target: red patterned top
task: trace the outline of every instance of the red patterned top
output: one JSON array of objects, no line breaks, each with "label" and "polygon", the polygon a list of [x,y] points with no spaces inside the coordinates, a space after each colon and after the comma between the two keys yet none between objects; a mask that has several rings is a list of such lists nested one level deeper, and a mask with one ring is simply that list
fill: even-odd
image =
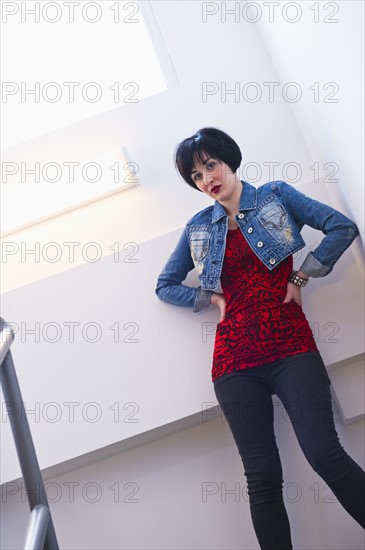
[{"label": "red patterned top", "polygon": [[290,255],[271,271],[261,262],[248,245],[240,229],[227,231],[226,249],[221,276],[221,284],[226,303],[226,312],[225,319],[217,325],[213,357],[212,373],[212,381],[226,373],[253,367],[303,352],[318,350],[311,329],[301,307],[292,301],[284,304],[287,288],[287,283],[293,268],[293,259]]}]

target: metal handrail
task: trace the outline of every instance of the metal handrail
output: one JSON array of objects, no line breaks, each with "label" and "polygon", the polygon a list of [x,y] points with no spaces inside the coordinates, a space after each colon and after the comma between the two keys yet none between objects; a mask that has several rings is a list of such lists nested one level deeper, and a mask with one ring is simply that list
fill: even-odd
[{"label": "metal handrail", "polygon": [[8,351],[14,340],[14,331],[12,326],[7,323],[1,316],[0,318],[0,332],[1,336],[0,343],[0,367],[3,362]]},{"label": "metal handrail", "polygon": [[36,550],[43,548],[46,535],[48,527],[50,516],[49,510],[46,506],[42,505],[36,505],[33,509],[31,513],[27,528],[25,539],[24,550]]},{"label": "metal handrail", "polygon": [[30,518],[26,535],[25,546],[26,550],[59,550],[58,544],[46,494],[33,442],[16,373],[10,349],[12,343],[14,339],[14,331],[10,324],[0,317],[0,380],[14,440],[31,512]]}]

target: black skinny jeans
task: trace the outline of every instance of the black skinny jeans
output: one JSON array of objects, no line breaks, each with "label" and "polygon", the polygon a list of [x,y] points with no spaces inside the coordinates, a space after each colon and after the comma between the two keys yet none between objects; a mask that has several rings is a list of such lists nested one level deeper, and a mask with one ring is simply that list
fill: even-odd
[{"label": "black skinny jeans", "polygon": [[252,521],[261,550],[291,550],[292,546],[289,522],[284,504],[282,491],[283,481],[282,468],[274,433],[272,395],[276,394],[286,409],[302,450],[312,467],[325,482],[348,513],[365,528],[365,473],[360,467],[345,451],[341,445],[334,425],[329,378],[319,352],[306,352],[256,367],[223,375],[214,381],[214,391],[230,428],[242,460],[247,481]]}]

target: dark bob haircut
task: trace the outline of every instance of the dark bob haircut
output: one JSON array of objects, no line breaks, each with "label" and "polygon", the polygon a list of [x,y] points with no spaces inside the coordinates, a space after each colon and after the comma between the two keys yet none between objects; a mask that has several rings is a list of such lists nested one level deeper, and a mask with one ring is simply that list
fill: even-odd
[{"label": "dark bob haircut", "polygon": [[192,136],[184,140],[176,147],[175,154],[175,165],[182,178],[193,188],[200,191],[192,179],[191,173],[196,159],[200,162],[203,162],[203,153],[223,162],[229,166],[234,174],[240,165],[242,159],[242,155],[240,149],[235,141],[227,134],[221,130],[211,127],[206,127],[199,130]]}]

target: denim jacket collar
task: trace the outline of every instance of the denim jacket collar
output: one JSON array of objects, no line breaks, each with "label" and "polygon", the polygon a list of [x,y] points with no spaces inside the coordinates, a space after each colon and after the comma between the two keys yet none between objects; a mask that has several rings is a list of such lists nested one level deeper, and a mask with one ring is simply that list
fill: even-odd
[{"label": "denim jacket collar", "polygon": [[[249,183],[243,180],[241,180],[242,187],[243,186],[240,199],[239,211],[255,209],[257,205],[257,191],[255,187]],[[212,213],[212,223],[217,221],[223,217],[227,216],[226,212],[223,206],[217,201],[215,201]]]}]

